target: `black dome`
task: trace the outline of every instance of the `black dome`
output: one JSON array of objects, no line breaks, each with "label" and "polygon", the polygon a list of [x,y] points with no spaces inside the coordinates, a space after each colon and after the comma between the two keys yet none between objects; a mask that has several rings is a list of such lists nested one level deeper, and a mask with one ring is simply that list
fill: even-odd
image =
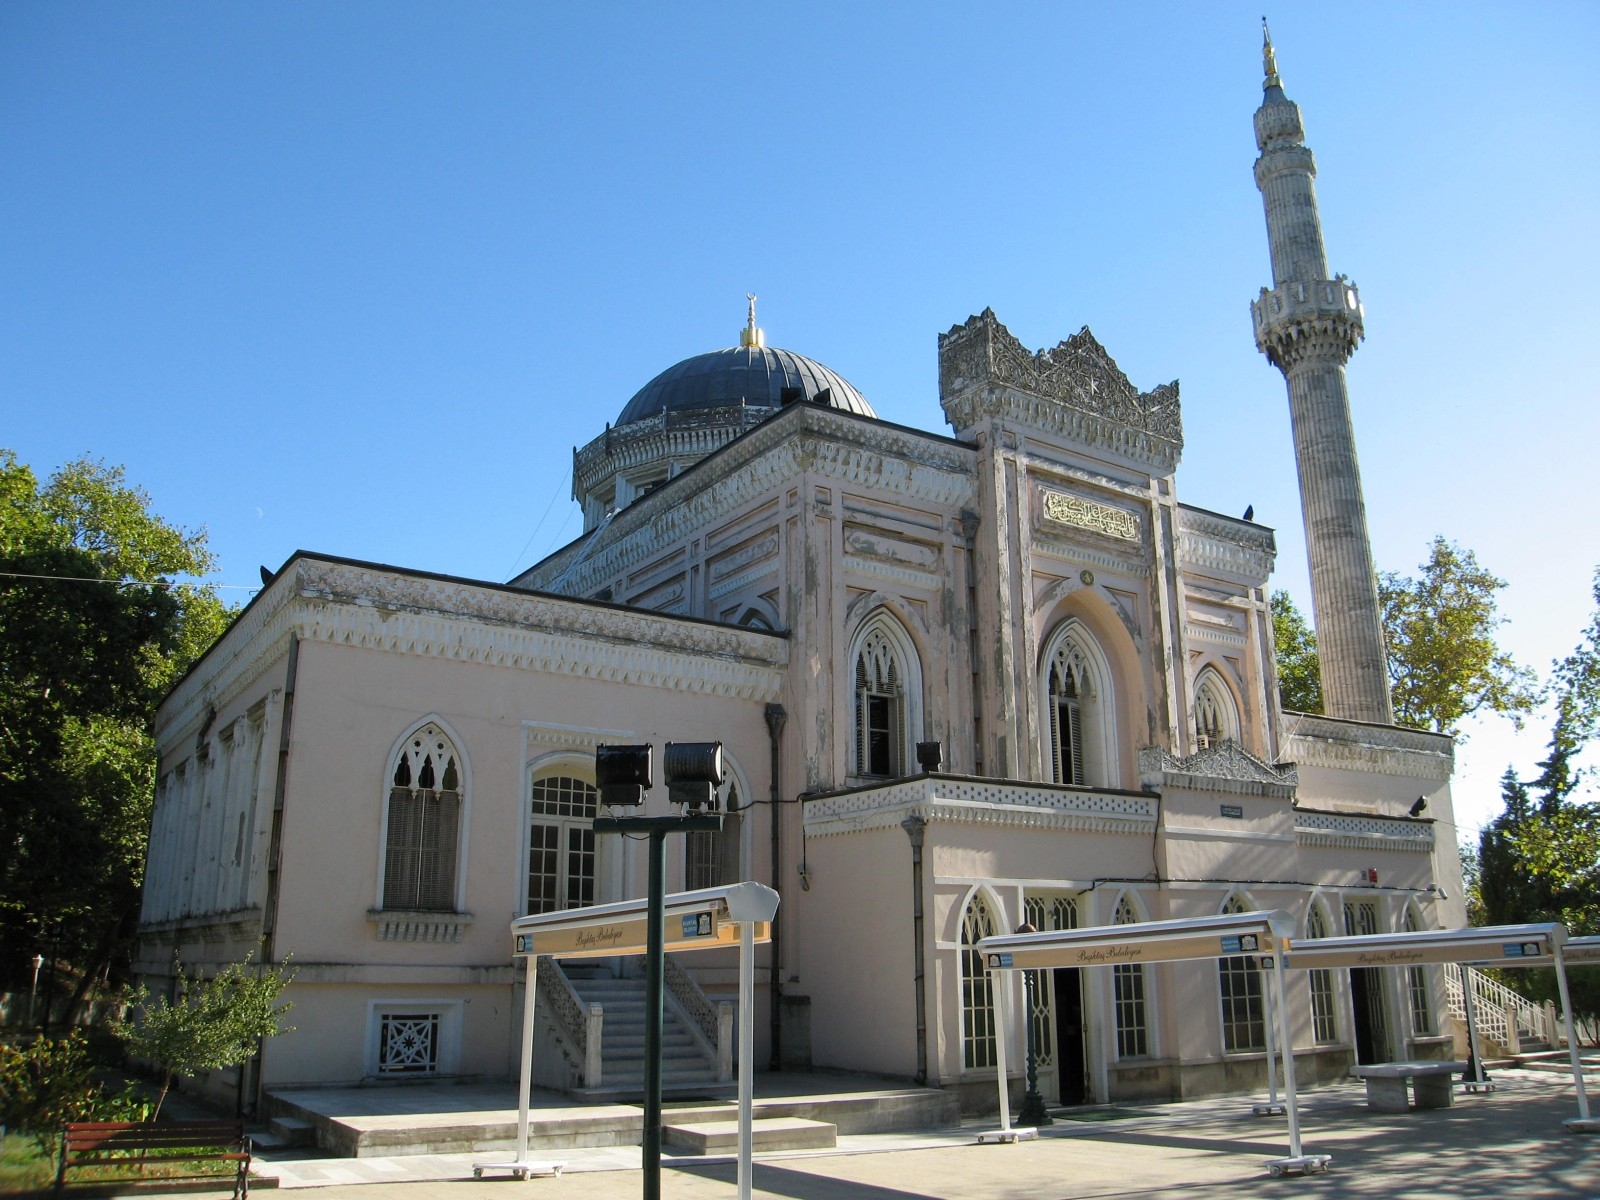
[{"label": "black dome", "polygon": [[680,411],[739,405],[778,408],[782,388],[798,387],[808,401],[824,390],[831,391],[830,407],[871,417],[876,415],[861,393],[844,379],[815,360],[782,349],[748,346],[713,351],[686,359],[660,373],[635,394],[616,421],[618,427],[652,417],[663,410]]}]

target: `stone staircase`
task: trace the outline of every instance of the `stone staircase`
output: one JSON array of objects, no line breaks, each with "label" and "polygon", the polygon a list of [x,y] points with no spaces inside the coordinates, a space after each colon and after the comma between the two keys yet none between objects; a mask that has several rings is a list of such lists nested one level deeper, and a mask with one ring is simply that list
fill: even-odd
[{"label": "stone staircase", "polygon": [[[585,1007],[598,1004],[603,1010],[600,1078],[597,1084],[590,1082],[576,1093],[589,1098],[624,1099],[643,1096],[645,1031],[645,979],[615,976],[603,968],[587,969],[576,964],[563,964],[564,973]],[[664,1007],[662,1037],[662,1091],[706,1094],[725,1090],[726,1084],[719,1084],[717,1053],[668,993]]]}]

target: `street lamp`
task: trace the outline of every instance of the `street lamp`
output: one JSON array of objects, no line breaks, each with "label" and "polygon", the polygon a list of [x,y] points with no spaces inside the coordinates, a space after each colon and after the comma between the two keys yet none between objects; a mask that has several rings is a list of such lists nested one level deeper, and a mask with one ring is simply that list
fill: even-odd
[{"label": "street lamp", "polygon": [[42,954],[36,953],[32,959],[32,981],[30,989],[27,1024],[31,1029],[33,1024],[35,1011],[35,1001],[40,970],[44,960]]},{"label": "street lamp", "polygon": [[[668,832],[721,831],[724,817],[716,810],[716,787],[723,782],[722,743],[669,743],[665,745],[664,768],[669,800],[683,808],[681,813],[667,816],[597,817],[593,823],[595,833],[646,834],[649,842],[648,865],[643,1142],[643,1200],[660,1200],[661,1112],[662,1100],[661,1055],[664,979],[665,839]],[[642,806],[644,792],[652,788],[651,744],[628,746],[601,745],[596,750],[596,783],[605,805]]]},{"label": "street lamp", "polygon": [[[1026,1025],[1026,1092],[1017,1120],[1017,1125],[1040,1126],[1052,1124],[1053,1119],[1046,1110],[1037,1083],[1037,1057],[1035,1009],[1037,986],[1037,970],[1027,970],[1023,972]],[[1015,930],[1020,934],[1037,932],[1036,927],[1026,921]]]}]

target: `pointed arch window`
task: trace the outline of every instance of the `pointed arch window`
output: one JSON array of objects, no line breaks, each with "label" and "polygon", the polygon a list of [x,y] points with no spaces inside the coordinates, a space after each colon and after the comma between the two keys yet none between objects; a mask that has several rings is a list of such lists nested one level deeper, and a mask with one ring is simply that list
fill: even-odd
[{"label": "pointed arch window", "polygon": [[[1236,1052],[1265,1049],[1265,1020],[1261,974],[1254,957],[1248,954],[1219,958],[1219,969],[1224,1051]],[[1223,915],[1251,911],[1237,894],[1230,898],[1222,908]]]},{"label": "pointed arch window", "polygon": [[1071,617],[1053,634],[1043,660],[1040,683],[1044,715],[1041,737],[1048,737],[1048,744],[1042,748],[1045,774],[1050,782],[1078,786],[1115,786],[1116,750],[1110,669],[1097,643],[1079,621]]},{"label": "pointed arch window", "polygon": [[908,638],[889,618],[881,616],[869,620],[858,642],[853,665],[854,705],[855,722],[852,773],[860,777],[891,778],[904,774],[913,716],[910,708],[920,686],[918,664]]},{"label": "pointed arch window", "polygon": [[996,1059],[995,1010],[991,981],[978,946],[980,940],[997,932],[995,921],[984,895],[978,894],[971,899],[963,919],[961,957],[963,1040],[963,1062],[967,1069],[993,1068]]},{"label": "pointed arch window", "polygon": [[454,911],[456,907],[458,857],[463,796],[459,753],[448,733],[430,721],[405,740],[391,766],[387,813],[383,892],[383,909],[422,911]]},{"label": "pointed arch window", "polygon": [[[1147,1009],[1145,995],[1145,976],[1143,964],[1120,963],[1113,966],[1113,989],[1118,1059],[1142,1057],[1149,1055]],[[1129,897],[1125,895],[1119,900],[1114,917],[1114,924],[1133,924],[1139,922],[1140,917]]]},{"label": "pointed arch window", "polygon": [[1231,693],[1215,669],[1207,667],[1196,680],[1194,714],[1196,748],[1201,750],[1213,747],[1228,739],[1239,740],[1239,723]]},{"label": "pointed arch window", "polygon": [[[1317,968],[1306,971],[1310,991],[1314,1041],[1320,1044],[1337,1042],[1337,1021],[1331,970],[1324,968]],[[1307,939],[1317,939],[1329,936],[1327,921],[1323,908],[1317,901],[1311,900],[1307,916],[1306,933]]]}]

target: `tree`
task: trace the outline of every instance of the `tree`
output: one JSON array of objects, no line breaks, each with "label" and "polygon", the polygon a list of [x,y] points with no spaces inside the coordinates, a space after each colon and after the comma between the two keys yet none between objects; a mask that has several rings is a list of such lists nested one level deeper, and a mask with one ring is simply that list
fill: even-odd
[{"label": "tree", "polygon": [[260,1040],[293,1031],[282,1025],[282,1017],[294,1006],[277,1001],[294,976],[286,962],[249,970],[253,952],[240,962],[226,964],[210,981],[188,976],[178,966],[179,998],[172,1002],[163,997],[151,1002],[142,990],[131,998],[139,1013],[135,1022],[118,1024],[114,1030],[125,1039],[131,1056],[153,1062],[162,1073],[162,1084],[151,1120],[155,1120],[176,1076],[242,1065],[254,1054]]},{"label": "tree", "polygon": [[[1524,781],[1509,767],[1503,782],[1504,810],[1479,836],[1479,890],[1483,917],[1487,924],[1561,920],[1574,935],[1600,934],[1600,806],[1580,794],[1585,778],[1576,761],[1600,731],[1600,573],[1596,572],[1594,587],[1595,613],[1574,652],[1554,665],[1555,716],[1548,751],[1535,778]],[[1592,1019],[1600,1015],[1600,981],[1593,972],[1575,972],[1571,979],[1574,1014]],[[1519,973],[1507,982],[1536,999],[1554,998],[1555,986],[1552,972]]]},{"label": "tree", "polygon": [[1480,566],[1474,554],[1440,536],[1434,538],[1418,579],[1389,572],[1379,573],[1379,594],[1396,722],[1444,733],[1456,733],[1461,720],[1483,710],[1508,716],[1518,728],[1540,700],[1534,672],[1518,665],[1497,643],[1493,633],[1505,620],[1498,614],[1495,595],[1506,583]]},{"label": "tree", "polygon": [[[1504,620],[1498,613],[1494,594],[1506,584],[1479,565],[1474,554],[1437,535],[1417,579],[1388,572],[1378,575],[1378,589],[1396,722],[1457,735],[1462,719],[1483,711],[1509,716],[1518,727],[1541,699],[1534,672],[1519,665],[1498,646],[1493,633]],[[1286,710],[1322,712],[1321,676],[1315,634],[1286,591],[1276,591],[1271,598],[1281,704]]]},{"label": "tree", "polygon": [[1276,649],[1277,671],[1282,708],[1297,712],[1320,713],[1323,707],[1321,677],[1315,632],[1294,603],[1288,592],[1279,589],[1271,594],[1270,603]]},{"label": "tree", "polygon": [[156,767],[150,722],[161,694],[223,631],[232,615],[212,590],[193,581],[215,564],[204,537],[167,524],[151,512],[149,495],[127,484],[122,469],[86,459],[66,464],[43,485],[10,451],[0,450],[0,962],[18,965],[38,950],[67,958],[79,967],[79,995],[96,977],[103,977],[133,932]]}]

